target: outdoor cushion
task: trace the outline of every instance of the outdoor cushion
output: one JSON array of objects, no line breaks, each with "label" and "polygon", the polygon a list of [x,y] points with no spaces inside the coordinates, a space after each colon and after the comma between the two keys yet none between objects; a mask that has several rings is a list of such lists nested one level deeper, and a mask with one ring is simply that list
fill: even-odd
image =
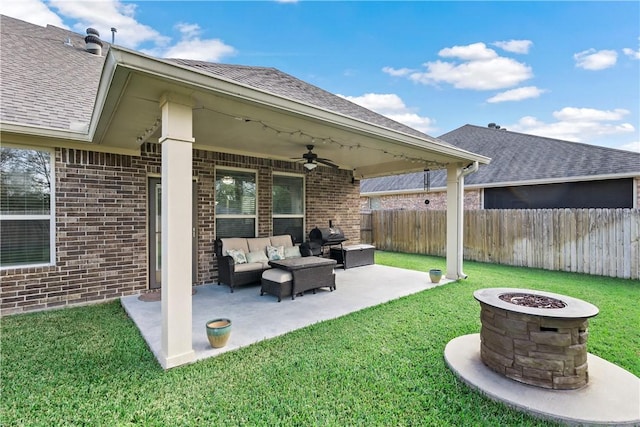
[{"label": "outdoor cushion", "polygon": [[270,245],[276,247],[280,246],[289,247],[293,246],[291,236],[289,235],[280,235],[276,236],[271,236],[270,239]]},{"label": "outdoor cushion", "polygon": [[292,273],[281,269],[273,268],[263,272],[262,277],[263,279],[278,283],[282,283],[287,282],[293,280]]},{"label": "outdoor cushion", "polygon": [[265,268],[263,264],[264,263],[255,262],[254,263],[250,263],[238,264],[235,265],[235,272],[242,272],[258,270],[262,270]]},{"label": "outdoor cushion", "polygon": [[284,255],[286,259],[293,258],[297,258],[302,257],[299,246],[293,246],[291,247],[285,247],[284,250]]},{"label": "outdoor cushion", "polygon": [[275,260],[280,260],[285,259],[284,250],[284,246],[280,246],[276,247],[272,246],[267,246],[267,253],[268,259],[272,261]]},{"label": "outdoor cushion", "polygon": [[249,251],[249,252],[253,252],[260,251],[265,252],[267,246],[271,244],[269,238],[267,237],[259,237],[257,238],[247,238],[246,240],[248,245]]},{"label": "outdoor cushion", "polygon": [[247,259],[245,253],[242,249],[234,250],[236,249],[229,249],[228,251],[227,249],[227,254],[233,258],[234,262],[234,264],[242,264],[247,263]]},{"label": "outdoor cushion", "polygon": [[262,263],[270,261],[269,260],[264,250],[260,250],[252,252],[251,252],[246,255],[247,261],[249,263],[258,262]]},{"label": "outdoor cushion", "polygon": [[250,252],[248,247],[246,238],[221,238],[222,246],[222,254],[226,254],[228,250],[232,249],[233,250],[237,250],[242,249],[245,254]]}]

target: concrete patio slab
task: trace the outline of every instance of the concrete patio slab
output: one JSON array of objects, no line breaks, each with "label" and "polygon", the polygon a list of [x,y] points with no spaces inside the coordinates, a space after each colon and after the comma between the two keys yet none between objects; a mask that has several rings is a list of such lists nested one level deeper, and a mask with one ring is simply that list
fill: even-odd
[{"label": "concrete patio slab", "polygon": [[486,367],[482,362],[480,356],[480,334],[471,334],[455,338],[448,343],[444,352],[446,363],[459,378],[473,388],[478,390],[492,399],[540,418],[549,419],[569,425],[592,426],[640,426],[640,379],[631,373],[607,361],[592,354],[587,355],[589,378],[588,385],[576,390],[551,390],[524,384],[500,375]]},{"label": "concrete patio slab", "polygon": [[[443,278],[439,284],[431,284],[428,273],[378,265],[371,265],[344,270],[336,267],[336,290],[331,292],[326,288],[321,288],[314,294],[308,292],[294,300],[285,297],[279,304],[273,295],[260,296],[260,285],[239,286],[231,294],[227,286],[215,284],[196,286],[196,292],[192,297],[192,325],[193,347],[197,360],[215,356],[319,322],[339,317],[356,311],[451,282]],[[139,329],[151,350],[159,361],[161,352],[161,301],[144,302],[134,295],[121,298],[121,304]],[[217,349],[211,348],[206,336],[205,323],[215,318],[228,318],[232,320],[232,331],[227,346]]]}]

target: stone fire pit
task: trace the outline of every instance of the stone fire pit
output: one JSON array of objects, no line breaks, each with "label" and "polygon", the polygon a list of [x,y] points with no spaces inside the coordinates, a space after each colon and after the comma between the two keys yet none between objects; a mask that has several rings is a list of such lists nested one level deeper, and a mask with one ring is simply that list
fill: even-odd
[{"label": "stone fire pit", "polygon": [[567,296],[534,290],[507,288],[489,288],[476,291],[474,295],[481,305],[481,345],[480,354],[482,362],[493,371],[512,379],[527,384],[550,389],[575,389],[585,386],[589,379],[587,361],[588,318],[598,315],[598,308],[587,302]]}]

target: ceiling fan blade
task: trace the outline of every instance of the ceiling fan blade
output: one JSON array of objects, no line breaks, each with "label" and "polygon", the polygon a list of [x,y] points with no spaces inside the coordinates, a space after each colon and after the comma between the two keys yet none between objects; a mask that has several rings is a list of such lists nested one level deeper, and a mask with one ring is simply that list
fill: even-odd
[{"label": "ceiling fan blade", "polygon": [[331,160],[321,158],[317,158],[315,159],[318,163],[322,163],[323,164],[337,169],[339,166],[330,161]]}]

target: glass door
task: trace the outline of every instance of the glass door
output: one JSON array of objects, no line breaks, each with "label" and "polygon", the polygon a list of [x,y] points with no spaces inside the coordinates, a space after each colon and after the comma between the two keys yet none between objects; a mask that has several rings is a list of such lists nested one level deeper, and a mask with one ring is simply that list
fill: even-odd
[{"label": "glass door", "polygon": [[[159,289],[161,286],[161,279],[162,273],[161,266],[162,244],[162,187],[160,178],[149,178],[148,193],[148,216],[149,220],[148,235],[149,259],[149,279],[150,289]],[[192,256],[192,280],[195,284],[197,280],[197,195],[197,186],[195,180],[193,183],[193,198]]]}]

